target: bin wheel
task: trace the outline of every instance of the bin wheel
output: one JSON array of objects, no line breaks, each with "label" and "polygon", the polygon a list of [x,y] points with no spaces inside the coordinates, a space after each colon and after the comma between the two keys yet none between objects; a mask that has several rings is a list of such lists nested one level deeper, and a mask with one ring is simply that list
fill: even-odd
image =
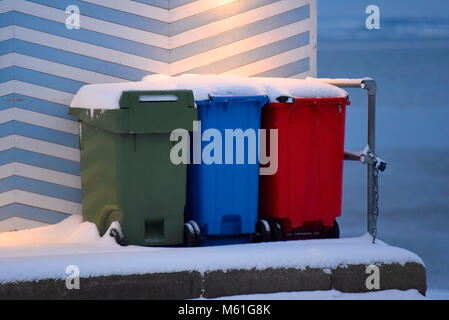
[{"label": "bin wheel", "polygon": [[195,233],[196,239],[196,246],[199,246],[202,242],[203,239],[202,238],[201,231],[197,223],[193,220],[189,220],[187,223],[189,223],[193,228]]},{"label": "bin wheel", "polygon": [[340,229],[338,224],[337,221],[334,221],[334,224],[331,230],[330,230],[325,234],[325,238],[330,239],[336,239],[340,238]]},{"label": "bin wheel", "polygon": [[272,235],[272,241],[282,241],[283,239],[283,231],[282,227],[278,221],[274,220],[270,220],[269,223]]},{"label": "bin wheel", "polygon": [[256,224],[256,231],[254,235],[254,242],[266,242],[271,241],[271,231],[269,223],[265,220],[261,219],[263,220],[259,220]]},{"label": "bin wheel", "polygon": [[125,245],[122,233],[118,230],[114,228],[113,227],[110,231],[109,235],[115,239],[116,243],[120,245],[121,246],[125,246]]},{"label": "bin wheel", "polygon": [[[199,246],[200,242],[199,240],[200,236],[198,234],[195,230],[195,227],[190,221],[184,224],[184,245],[187,247],[192,247]],[[197,228],[199,226],[197,225],[196,225]]]}]

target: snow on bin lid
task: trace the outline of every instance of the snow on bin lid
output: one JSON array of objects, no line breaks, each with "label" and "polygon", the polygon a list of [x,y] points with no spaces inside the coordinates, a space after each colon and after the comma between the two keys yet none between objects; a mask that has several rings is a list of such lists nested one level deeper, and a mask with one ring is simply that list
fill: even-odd
[{"label": "snow on bin lid", "polygon": [[316,98],[339,97],[347,97],[348,93],[344,90],[338,87],[324,83],[308,80],[288,78],[267,78],[255,77],[250,80],[265,88],[263,89],[273,102],[280,96],[286,96],[298,98]]},{"label": "snow on bin lid", "polygon": [[298,98],[331,97],[347,97],[347,91],[328,84],[313,81],[297,79],[273,78],[253,78],[234,76],[208,75],[184,75],[175,77],[171,77],[166,75],[151,75],[143,78],[141,82],[130,82],[106,84],[95,84],[83,86],[75,96],[70,107],[93,109],[118,109],[120,97],[123,91],[152,90],[193,90],[195,100],[208,100],[210,94],[224,96],[250,96],[265,95],[269,96],[270,101],[275,101],[280,96],[289,96]]},{"label": "snow on bin lid", "polygon": [[162,75],[158,75],[148,82],[125,82],[117,83],[95,84],[91,84],[81,87],[73,99],[71,103],[70,107],[74,108],[95,109],[120,109],[119,102],[121,96],[124,91],[174,90],[177,89],[174,83],[169,76]]},{"label": "snow on bin lid", "polygon": [[[228,95],[233,96],[247,96],[266,95],[270,97],[270,101],[275,101],[280,96],[289,96],[298,98],[331,97],[345,97],[348,95],[346,91],[335,86],[320,82],[298,79],[250,77],[215,75],[200,75],[187,74],[180,76],[170,78],[175,82],[178,89],[188,89],[193,90],[195,100],[207,100],[210,94],[224,96]],[[143,78],[142,82],[150,82],[154,83],[158,76],[151,75]]]}]

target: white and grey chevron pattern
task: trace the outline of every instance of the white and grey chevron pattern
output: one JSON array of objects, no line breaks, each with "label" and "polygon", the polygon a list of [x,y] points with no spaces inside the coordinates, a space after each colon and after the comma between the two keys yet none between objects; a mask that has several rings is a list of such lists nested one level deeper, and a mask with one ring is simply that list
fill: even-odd
[{"label": "white and grey chevron pattern", "polygon": [[[316,75],[316,0],[57,0],[0,0],[0,231],[25,228],[59,222],[70,214],[81,214],[81,194],[77,122],[67,115],[67,107],[76,91],[84,84],[91,83],[139,80],[146,75],[154,73],[177,74],[192,73],[235,74],[249,76],[302,77]],[[68,30],[65,26],[68,5],[78,5],[81,15],[81,29]]]}]

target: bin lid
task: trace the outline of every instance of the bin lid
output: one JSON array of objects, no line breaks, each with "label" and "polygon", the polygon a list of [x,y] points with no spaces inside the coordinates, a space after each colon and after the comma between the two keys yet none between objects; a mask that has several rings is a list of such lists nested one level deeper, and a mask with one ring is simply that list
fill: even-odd
[{"label": "bin lid", "polygon": [[267,95],[249,96],[225,96],[209,95],[209,98],[206,100],[195,100],[195,103],[200,106],[206,106],[216,102],[220,103],[221,102],[241,101],[248,102],[256,102],[262,107],[270,101],[269,97]]},{"label": "bin lid", "polygon": [[[290,96],[300,98],[348,97],[347,91],[335,86],[310,80],[288,78],[262,77],[247,77],[228,75],[200,75],[186,74],[175,77],[166,77],[165,81],[173,83],[179,89],[188,89],[192,90],[196,101],[209,99],[209,95],[218,96],[269,96],[270,101],[275,101],[278,96]],[[152,83],[159,81],[160,77],[156,75],[150,75],[142,79],[143,82]]]},{"label": "bin lid", "polygon": [[194,102],[192,90],[165,90],[161,91],[147,90],[133,90],[120,92],[120,97],[118,100],[119,108],[111,108],[98,110],[94,108],[90,109],[73,107],[69,108],[69,114],[76,117],[83,122],[92,126],[117,133],[166,133],[180,128],[188,130],[192,130],[193,121],[197,120],[197,111],[194,107]]},{"label": "bin lid", "polygon": [[72,108],[78,108],[94,110],[100,109],[101,110],[120,109],[120,99],[124,91],[145,91],[156,90],[160,91],[167,90],[177,90],[175,84],[171,81],[171,77],[163,75],[158,75],[149,82],[124,82],[116,83],[94,84],[85,85],[80,88],[72,100],[70,106]]},{"label": "bin lid", "polygon": [[277,98],[283,96],[299,98],[339,98],[348,97],[348,94],[345,90],[335,86],[310,80],[287,78],[278,78],[256,77],[251,80],[259,85],[264,87],[265,94],[266,94],[270,97],[270,101],[277,101]]},{"label": "bin lid", "polygon": [[218,75],[185,75],[173,77],[165,75],[152,75],[143,78],[141,82],[129,82],[102,84],[92,84],[83,86],[78,92],[73,99],[70,106],[71,108],[98,109],[106,110],[120,108],[120,97],[124,91],[173,90],[193,90],[194,100],[208,100],[210,95],[219,96],[268,96],[271,101],[275,101],[280,96],[288,96],[300,98],[348,97],[347,91],[335,86],[310,80],[277,78],[257,77],[250,78],[238,76]]}]

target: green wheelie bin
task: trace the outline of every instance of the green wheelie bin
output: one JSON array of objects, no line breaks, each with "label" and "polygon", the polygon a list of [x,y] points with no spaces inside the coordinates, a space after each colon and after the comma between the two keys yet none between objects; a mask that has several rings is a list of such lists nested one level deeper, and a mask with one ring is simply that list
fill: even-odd
[{"label": "green wheelie bin", "polygon": [[178,245],[184,243],[184,210],[186,199],[186,178],[187,170],[185,164],[173,164],[170,158],[170,151],[175,142],[170,141],[170,134],[175,129],[192,130],[193,121],[198,119],[192,91],[186,90],[177,91],[124,91],[120,96],[119,109],[103,110],[93,110],[70,107],[69,114],[80,120],[80,128],[81,169],[83,220],[95,223],[101,235],[105,233],[112,222],[117,221],[121,224],[122,244],[154,246]]}]

